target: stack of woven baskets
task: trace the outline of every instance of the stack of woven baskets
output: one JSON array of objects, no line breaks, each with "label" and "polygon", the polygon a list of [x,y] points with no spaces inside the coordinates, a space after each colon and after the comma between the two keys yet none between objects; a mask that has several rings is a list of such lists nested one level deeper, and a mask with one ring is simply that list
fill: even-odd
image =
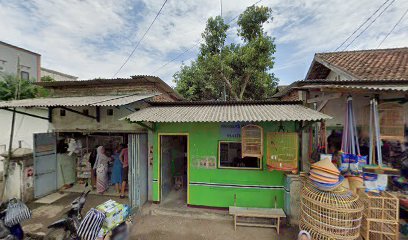
[{"label": "stack of woven baskets", "polygon": [[[300,223],[300,229],[308,231],[311,235],[313,239],[332,239],[351,240],[358,239],[360,235],[360,231],[363,209],[363,204],[357,195],[340,185],[343,179],[335,166],[330,162],[324,159],[324,162],[319,162],[312,167],[310,177],[305,175],[302,176],[301,206]],[[326,181],[331,179],[335,180],[337,176],[337,180],[336,184]]]}]

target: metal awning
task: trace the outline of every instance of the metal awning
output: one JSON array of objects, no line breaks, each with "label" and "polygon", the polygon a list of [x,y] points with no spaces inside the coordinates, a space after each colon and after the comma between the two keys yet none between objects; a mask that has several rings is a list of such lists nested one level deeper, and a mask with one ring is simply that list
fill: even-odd
[{"label": "metal awning", "polygon": [[69,107],[92,106],[100,107],[103,106],[120,106],[125,105],[153,97],[159,95],[159,93],[151,93],[147,94],[136,94],[120,95],[98,96],[65,97],[45,98],[26,99],[20,100],[4,101],[0,102],[0,108],[8,108],[31,107]]},{"label": "metal awning", "polygon": [[332,118],[327,115],[303,106],[299,104],[277,103],[248,102],[242,103],[229,103],[221,104],[216,102],[196,104],[192,103],[188,104],[182,104],[176,103],[153,106],[146,108],[131,114],[124,118],[134,122],[249,122],[272,121],[318,121]]}]

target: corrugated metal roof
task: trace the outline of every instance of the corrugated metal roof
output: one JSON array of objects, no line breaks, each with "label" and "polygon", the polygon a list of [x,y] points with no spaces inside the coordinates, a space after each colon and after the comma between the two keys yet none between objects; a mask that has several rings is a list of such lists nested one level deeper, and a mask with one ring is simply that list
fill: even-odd
[{"label": "corrugated metal roof", "polygon": [[229,104],[222,105],[218,104],[182,105],[172,105],[154,106],[140,110],[124,118],[134,122],[249,122],[272,121],[317,121],[332,118],[329,116],[298,104],[253,104],[247,103],[245,104]]},{"label": "corrugated metal roof", "polygon": [[408,85],[405,86],[401,85],[336,85],[322,84],[320,85],[306,85],[299,87],[295,87],[293,88],[302,89],[320,88],[349,89],[355,89],[379,91],[399,91],[404,92],[408,91]]},{"label": "corrugated metal roof", "polygon": [[69,107],[84,106],[119,106],[128,104],[152,97],[160,94],[158,93],[151,93],[149,94],[143,94],[121,95],[99,96],[70,97],[50,98],[41,98],[29,99],[6,101],[0,102],[0,108],[19,107],[50,107],[65,106]]}]

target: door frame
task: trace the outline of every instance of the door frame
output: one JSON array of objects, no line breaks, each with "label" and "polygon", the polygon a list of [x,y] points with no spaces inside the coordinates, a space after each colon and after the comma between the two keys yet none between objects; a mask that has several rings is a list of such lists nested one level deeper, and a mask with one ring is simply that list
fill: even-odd
[{"label": "door frame", "polygon": [[158,136],[158,191],[159,203],[162,199],[162,195],[161,197],[162,190],[161,179],[162,166],[161,155],[161,137],[164,136],[186,136],[187,140],[187,191],[187,205],[191,204],[190,203],[190,152],[190,140],[189,133],[160,133],[159,131]]}]

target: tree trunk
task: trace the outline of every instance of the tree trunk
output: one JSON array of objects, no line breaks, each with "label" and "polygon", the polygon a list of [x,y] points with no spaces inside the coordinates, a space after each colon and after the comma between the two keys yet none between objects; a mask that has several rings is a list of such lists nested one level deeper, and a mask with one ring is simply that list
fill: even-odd
[{"label": "tree trunk", "polygon": [[244,76],[244,81],[242,85],[241,84],[241,89],[239,97],[239,100],[242,100],[243,98],[244,93],[246,89],[246,87],[248,83],[250,78],[250,74],[248,74]]},{"label": "tree trunk", "polygon": [[233,89],[232,85],[228,79],[227,79],[223,73],[221,73],[221,76],[224,81],[226,84],[233,98],[238,101],[240,100],[238,96],[234,90]]}]

